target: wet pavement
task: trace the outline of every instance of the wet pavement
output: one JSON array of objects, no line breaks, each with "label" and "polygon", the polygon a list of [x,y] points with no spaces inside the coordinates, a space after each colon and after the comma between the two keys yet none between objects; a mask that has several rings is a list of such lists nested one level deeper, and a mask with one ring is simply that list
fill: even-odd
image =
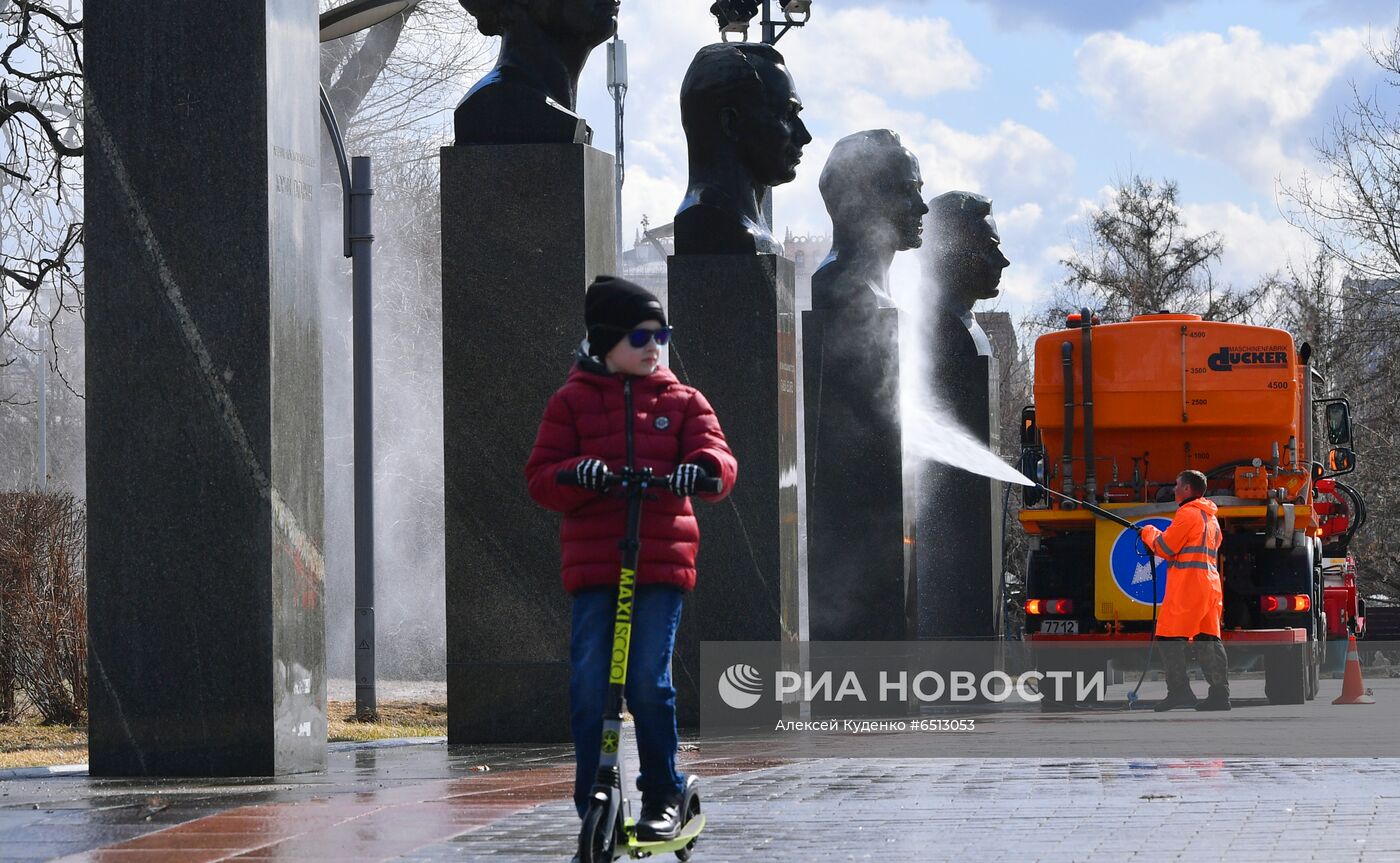
[{"label": "wet pavement", "polygon": [[[708,742],[682,754],[682,769],[703,776],[704,807],[710,821],[693,858],[700,861],[953,860],[1400,860],[1400,759],[1205,759],[818,758],[788,761],[769,757],[748,745]],[[91,779],[78,773],[0,780],[0,860],[133,861],[311,860],[506,861],[569,860],[578,824],[570,801],[571,755],[567,747],[449,747],[432,743],[389,747],[338,747],[326,774],[257,781],[141,782]]]}]

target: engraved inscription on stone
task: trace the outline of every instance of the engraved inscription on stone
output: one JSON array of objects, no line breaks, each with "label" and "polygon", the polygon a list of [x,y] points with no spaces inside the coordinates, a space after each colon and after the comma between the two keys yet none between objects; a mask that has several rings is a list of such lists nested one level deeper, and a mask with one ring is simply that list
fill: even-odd
[{"label": "engraved inscription on stone", "polygon": [[317,163],[315,158],[307,154],[279,145],[274,145],[273,148],[274,155],[282,159],[309,167],[316,167]]},{"label": "engraved inscription on stone", "polygon": [[276,190],[279,194],[284,194],[302,200],[311,201],[313,196],[312,187],[305,182],[283,175],[279,174],[275,176]]}]

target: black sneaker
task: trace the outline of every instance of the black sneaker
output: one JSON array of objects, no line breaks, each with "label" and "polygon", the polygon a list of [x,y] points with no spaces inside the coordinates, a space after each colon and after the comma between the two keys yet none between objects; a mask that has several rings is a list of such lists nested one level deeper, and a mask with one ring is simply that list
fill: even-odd
[{"label": "black sneaker", "polygon": [[680,810],[681,802],[680,797],[651,801],[644,801],[640,815],[635,827],[636,840],[643,842],[662,841],[673,839],[679,834],[682,827]]},{"label": "black sneaker", "polygon": [[1169,691],[1166,697],[1153,706],[1154,712],[1163,712],[1177,708],[1196,707],[1198,702],[1193,692],[1188,689],[1174,693]]}]

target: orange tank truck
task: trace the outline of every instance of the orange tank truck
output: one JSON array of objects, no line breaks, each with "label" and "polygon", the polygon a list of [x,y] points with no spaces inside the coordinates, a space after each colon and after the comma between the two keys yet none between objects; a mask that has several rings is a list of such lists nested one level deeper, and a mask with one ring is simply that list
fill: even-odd
[{"label": "orange tank truck", "polygon": [[[1023,410],[1021,468],[1028,476],[1069,497],[1105,508],[1137,525],[1152,523],[1165,529],[1176,508],[1171,488],[1182,469],[1204,472],[1222,529],[1223,629],[1232,662],[1252,652],[1263,654],[1268,698],[1275,703],[1300,703],[1316,694],[1329,626],[1323,572],[1327,522],[1350,529],[1345,502],[1330,494],[1327,506],[1315,508],[1315,482],[1350,471],[1355,462],[1346,400],[1313,398],[1322,378],[1308,364],[1310,349],[1282,329],[1202,320],[1201,316],[1163,313],[1138,316],[1127,322],[1102,323],[1086,310],[1068,318],[1066,329],[1040,336],[1034,348],[1034,405]],[[1166,584],[1132,531],[1093,514],[1088,508],[1027,488],[1019,521],[1030,539],[1024,636],[1033,646],[1126,644],[1148,640]]]}]

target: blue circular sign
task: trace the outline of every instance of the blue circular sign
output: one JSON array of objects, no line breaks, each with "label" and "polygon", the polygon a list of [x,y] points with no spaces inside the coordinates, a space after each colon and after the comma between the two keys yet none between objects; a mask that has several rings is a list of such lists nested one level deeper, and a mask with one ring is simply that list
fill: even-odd
[{"label": "blue circular sign", "polygon": [[[1115,541],[1110,553],[1110,570],[1114,581],[1122,592],[1135,602],[1145,605],[1153,605],[1153,571],[1154,559],[1139,540],[1137,532],[1124,529]],[[1165,595],[1166,583],[1166,566],[1157,557],[1156,604],[1160,605]],[[1137,520],[1135,524],[1140,527],[1150,524],[1164,530],[1172,523],[1168,517],[1153,516]]]}]

